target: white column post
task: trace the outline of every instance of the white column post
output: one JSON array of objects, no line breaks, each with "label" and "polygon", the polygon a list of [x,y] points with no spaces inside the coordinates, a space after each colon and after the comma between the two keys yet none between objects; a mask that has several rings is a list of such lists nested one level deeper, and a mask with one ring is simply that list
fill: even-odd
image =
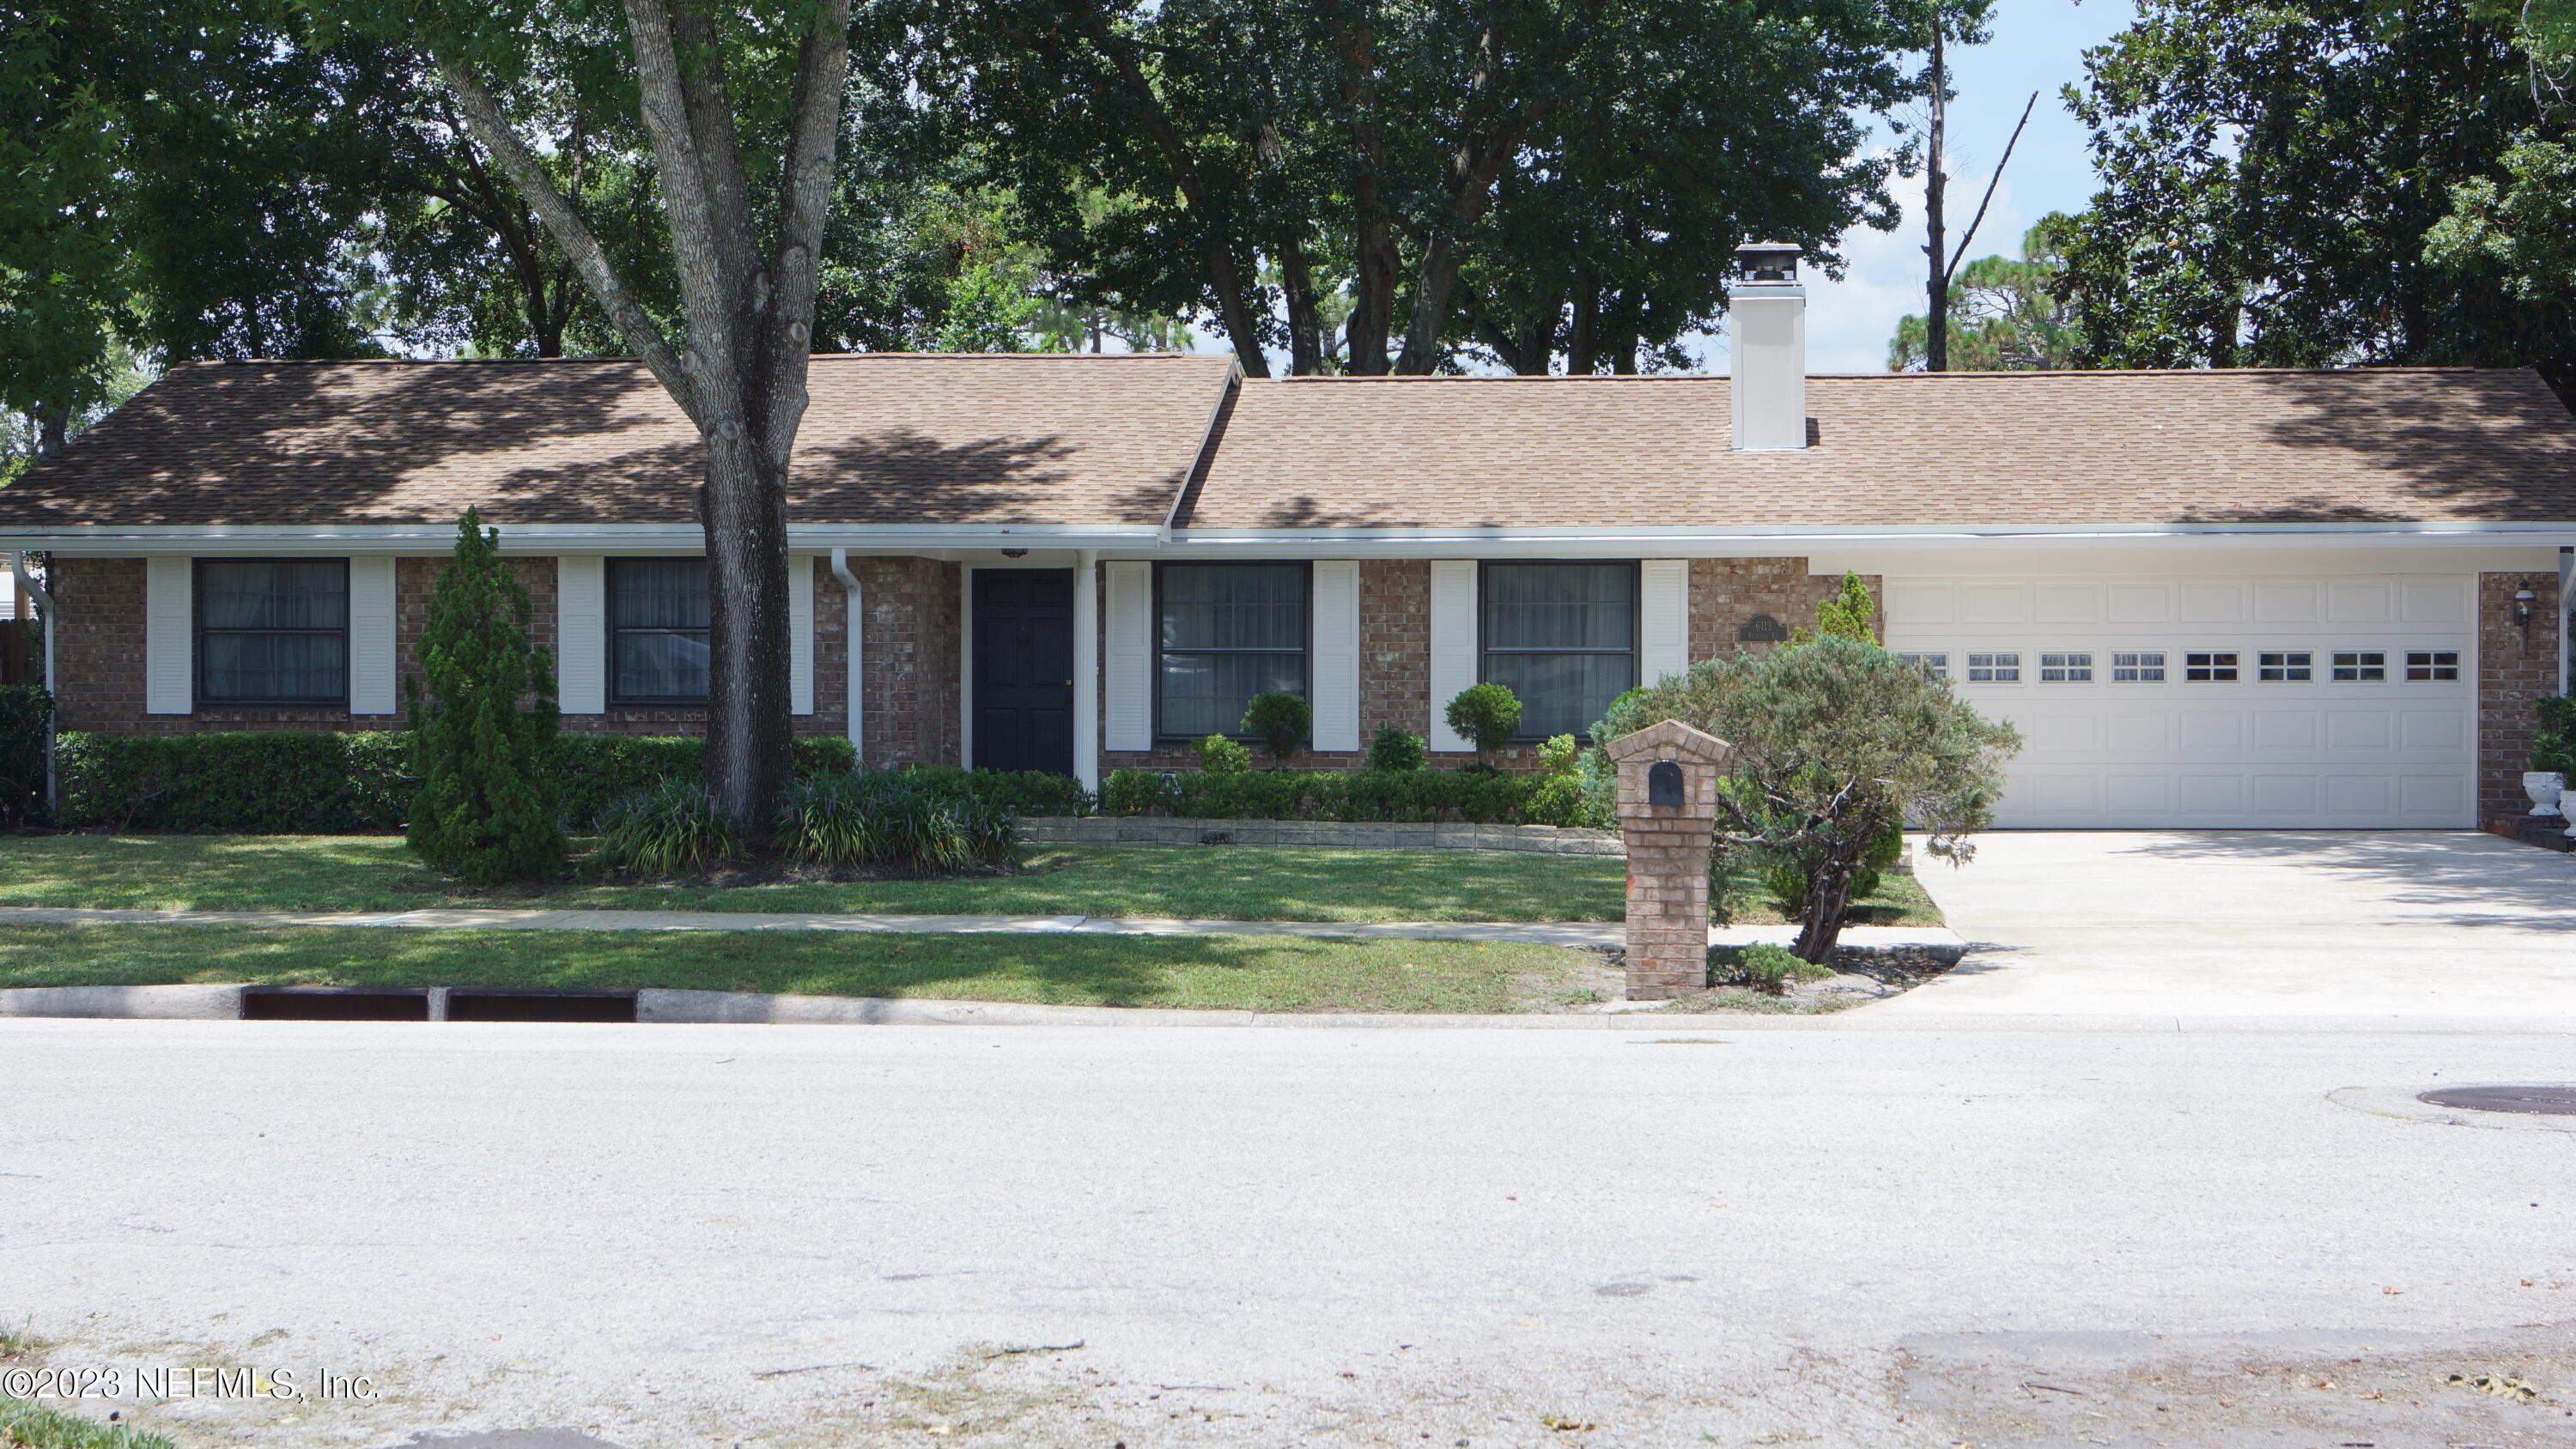
[{"label": "white column post", "polygon": [[1073,603],[1074,658],[1073,743],[1076,778],[1086,790],[1097,791],[1100,785],[1100,698],[1101,682],[1097,550],[1078,550]]}]

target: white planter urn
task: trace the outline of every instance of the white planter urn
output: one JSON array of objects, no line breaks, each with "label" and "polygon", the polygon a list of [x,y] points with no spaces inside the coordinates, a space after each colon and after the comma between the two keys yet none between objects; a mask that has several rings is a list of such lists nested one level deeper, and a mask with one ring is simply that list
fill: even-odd
[{"label": "white planter urn", "polygon": [[2562,812],[2570,821],[2568,828],[2561,833],[2570,840],[2576,840],[2576,789],[2565,789],[2560,793],[2559,802]]},{"label": "white planter urn", "polygon": [[2559,802],[2568,793],[2566,777],[2558,772],[2525,772],[2521,777],[2523,787],[2532,803],[2531,816],[2558,818],[2562,813]]}]

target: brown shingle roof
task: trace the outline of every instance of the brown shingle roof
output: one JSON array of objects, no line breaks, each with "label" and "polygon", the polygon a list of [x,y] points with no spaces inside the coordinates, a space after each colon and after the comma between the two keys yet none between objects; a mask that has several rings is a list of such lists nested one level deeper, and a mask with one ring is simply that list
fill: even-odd
[{"label": "brown shingle roof", "polygon": [[[1179,522],[1204,529],[1330,525],[1709,528],[2385,521],[2576,522],[2576,420],[2529,371],[2363,370],[1814,377],[1808,394],[1817,447],[1794,453],[1731,453],[1724,378],[1294,380],[1245,382]],[[56,525],[444,523],[473,503],[501,523],[687,523],[699,463],[694,434],[647,374],[627,361],[183,365],[0,495],[0,528]],[[790,516],[800,523],[1160,524],[1188,476],[1231,370],[1224,356],[878,355],[816,358]]]},{"label": "brown shingle roof", "polygon": [[[532,363],[210,363],[177,366],[63,452],[0,492],[0,526],[66,523],[275,525],[452,521],[471,503],[500,523],[690,523],[701,456],[694,430],[640,365],[609,360]],[[1194,463],[1232,368],[1225,356],[879,355],[816,357],[798,450],[790,516],[801,523],[1161,523]]]},{"label": "brown shingle roof", "polygon": [[1705,527],[2388,521],[2576,522],[2576,418],[2530,370],[2376,369],[2340,372],[1973,373],[1816,377],[1807,384],[1813,447],[1802,452],[1731,453],[1728,384],[1722,377],[1247,381],[1181,526],[1214,529],[1308,526]]}]

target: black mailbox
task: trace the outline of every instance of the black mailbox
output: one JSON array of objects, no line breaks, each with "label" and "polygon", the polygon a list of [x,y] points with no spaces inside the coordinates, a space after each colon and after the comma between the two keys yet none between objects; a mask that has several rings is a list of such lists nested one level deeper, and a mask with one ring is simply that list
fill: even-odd
[{"label": "black mailbox", "polygon": [[1651,807],[1683,807],[1687,801],[1682,767],[1674,760],[1655,761],[1649,768],[1647,778],[1647,804]]}]

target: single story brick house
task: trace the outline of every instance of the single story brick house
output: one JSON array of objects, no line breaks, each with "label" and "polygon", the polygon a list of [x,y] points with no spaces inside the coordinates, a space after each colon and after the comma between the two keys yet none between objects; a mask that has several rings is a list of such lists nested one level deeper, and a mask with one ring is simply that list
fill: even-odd
[{"label": "single story brick house", "polygon": [[[1619,691],[1702,659],[1780,640],[1851,569],[1882,599],[1885,638],[2027,735],[2000,817],[2012,826],[2457,827],[2518,809],[2532,698],[2566,690],[2570,547],[2576,544],[2576,418],[2534,372],[2426,369],[1807,376],[1794,258],[1756,249],[1734,294],[1735,376],[1247,380],[1226,355],[864,355],[815,358],[791,504],[794,706],[800,731],[849,735],[869,759],[1102,773],[1186,763],[1186,741],[1233,726],[1250,693],[1289,688],[1313,702],[1315,763],[1352,765],[1375,728],[1392,723],[1462,753],[1439,707],[1480,678],[1514,687],[1531,737],[1583,729]],[[693,432],[640,366],[606,361],[186,364],[0,493],[0,551],[42,557],[48,668],[64,729],[133,732],[394,727],[427,593],[468,504],[499,525],[558,663],[567,730],[668,733],[699,728],[707,651]]]}]

